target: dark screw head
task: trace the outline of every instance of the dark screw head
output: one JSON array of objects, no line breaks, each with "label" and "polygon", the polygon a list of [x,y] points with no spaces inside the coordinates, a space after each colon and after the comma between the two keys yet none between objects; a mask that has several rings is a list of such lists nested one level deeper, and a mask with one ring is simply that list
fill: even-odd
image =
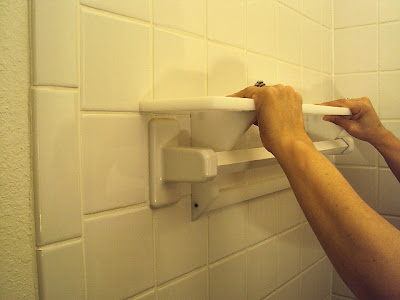
[{"label": "dark screw head", "polygon": [[196,203],[193,205],[196,207],[198,207],[198,204]]}]

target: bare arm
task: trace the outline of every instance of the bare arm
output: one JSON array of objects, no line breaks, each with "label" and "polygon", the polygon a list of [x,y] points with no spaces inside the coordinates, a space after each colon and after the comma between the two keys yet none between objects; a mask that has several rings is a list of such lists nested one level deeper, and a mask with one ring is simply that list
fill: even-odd
[{"label": "bare arm", "polygon": [[234,95],[255,99],[256,109],[261,138],[265,147],[274,154],[284,170],[290,182],[299,203],[325,251],[339,274],[356,296],[362,299],[389,299],[400,298],[400,257],[397,253],[400,249],[400,233],[362,200],[338,171],[324,156],[317,151],[304,131],[301,107],[301,96],[290,87],[278,86],[272,87],[250,87]]},{"label": "bare arm", "polygon": [[347,107],[351,109],[353,116],[350,120],[340,116],[326,116],[325,120],[329,121],[338,125],[345,129],[348,133],[357,138],[366,141],[370,143],[379,151],[386,161],[391,170],[400,183],[400,142],[391,132],[384,128],[371,104],[370,100],[368,98],[350,99],[341,99],[325,103],[322,105],[338,106]]}]

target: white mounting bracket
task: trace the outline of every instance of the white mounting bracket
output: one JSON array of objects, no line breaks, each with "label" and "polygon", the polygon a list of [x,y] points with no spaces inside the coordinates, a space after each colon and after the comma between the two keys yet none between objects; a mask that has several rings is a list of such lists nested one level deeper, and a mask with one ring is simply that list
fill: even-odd
[{"label": "white mounting bracket", "polygon": [[[192,183],[192,219],[196,220],[203,214],[211,210],[261,196],[270,193],[285,189],[290,187],[288,180],[283,174],[279,174],[265,182],[252,183],[224,190],[220,189],[215,179],[217,174],[230,173],[267,165],[271,162],[276,161],[274,156],[263,148],[258,148],[217,152],[208,148],[197,148],[183,147],[179,145],[179,137],[180,131],[178,121],[172,118],[155,118],[149,121],[149,167],[150,204],[152,208],[158,208],[178,202],[180,198],[180,182]],[[354,147],[354,143],[351,137],[342,137],[334,140],[315,142],[315,146],[322,154],[346,154],[352,151]]]}]

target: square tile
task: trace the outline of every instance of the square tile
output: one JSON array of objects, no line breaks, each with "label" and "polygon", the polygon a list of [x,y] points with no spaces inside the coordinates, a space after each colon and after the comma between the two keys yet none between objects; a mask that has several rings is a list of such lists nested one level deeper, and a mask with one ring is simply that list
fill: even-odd
[{"label": "square tile", "polygon": [[278,45],[278,50],[277,54],[278,58],[287,62],[293,63],[299,65],[301,61],[301,57],[300,53],[301,49],[301,18],[299,14],[293,11],[288,8],[283,6],[279,6],[278,11],[278,35],[277,39]]},{"label": "square tile", "polygon": [[321,10],[322,1],[318,0],[302,0],[302,10],[303,14],[309,17],[319,23],[321,22],[322,14],[322,8]]},{"label": "square tile", "polygon": [[182,0],[153,0],[153,19],[154,23],[168,27],[174,28],[193,33],[200,35],[204,35],[205,27],[204,23],[205,21],[205,1],[203,0],[188,1]]},{"label": "square tile", "polygon": [[282,62],[278,62],[277,69],[277,82],[284,85],[288,85],[293,87],[296,91],[302,94],[303,94],[302,81],[302,76],[301,69],[300,67]]},{"label": "square tile", "polygon": [[309,267],[323,257],[325,253],[317,238],[312,229],[308,223],[301,226],[301,235],[302,233],[301,242],[301,270],[304,270]]},{"label": "square tile", "polygon": [[400,20],[400,2],[397,0],[380,0],[378,1],[379,5],[379,22],[384,22]]},{"label": "square tile", "polygon": [[329,295],[331,291],[331,267],[330,263],[328,259],[324,259],[313,266],[304,273],[302,275],[300,278],[301,282],[301,295],[300,299],[323,299]]},{"label": "square tile", "polygon": [[[335,42],[334,45],[334,55],[335,71],[337,74],[344,73],[351,73],[372,71],[376,71],[378,66],[378,39],[377,26],[372,25],[370,26],[360,27],[337,30],[335,30],[334,35]],[[354,49],[363,49],[363,51],[354,51]]]},{"label": "square tile", "polygon": [[276,49],[276,4],[270,0],[254,0],[252,1],[248,1],[247,6],[247,50],[248,50],[262,54],[271,56],[275,55]]},{"label": "square tile", "polygon": [[147,117],[136,114],[83,114],[81,130],[82,146],[82,186],[83,208],[85,214],[92,213],[135,204],[147,201],[146,186],[148,181],[147,150],[147,136],[146,131]]},{"label": "square tile", "polygon": [[294,279],[286,284],[277,291],[279,300],[295,300],[300,299],[300,278],[298,277]]},{"label": "square tile", "polygon": [[278,1],[287,6],[292,8],[293,9],[297,11],[300,11],[300,0],[278,0]]},{"label": "square tile", "polygon": [[278,236],[278,251],[277,274],[277,283],[279,287],[298,274],[300,272],[301,256],[301,249],[302,227],[298,226],[292,230],[286,232]]},{"label": "square tile", "polygon": [[127,298],[147,289],[154,285],[153,242],[153,234],[152,215],[150,209],[145,208],[135,210],[122,212],[121,213],[87,219],[84,223],[85,247],[86,260],[87,288],[88,299],[106,299]]},{"label": "square tile", "polygon": [[195,221],[191,221],[191,205],[190,198],[187,197],[180,200],[180,202],[170,207],[163,208],[155,211],[155,237],[156,257],[157,283],[160,284],[167,281],[189,272],[206,264],[207,260],[207,217],[205,216]]},{"label": "square tile", "polygon": [[34,88],[32,92],[33,106],[33,162],[36,218],[36,233],[37,245],[42,245],[81,236],[81,208],[79,174],[79,152],[78,119],[77,115],[79,104],[77,91],[71,91],[42,88]]},{"label": "square tile", "polygon": [[376,0],[352,0],[350,4],[347,0],[334,0],[334,28],[340,28],[372,24],[376,23],[377,19],[377,9]]},{"label": "square tile", "polygon": [[400,67],[400,58],[398,54],[400,51],[400,42],[398,38],[400,35],[400,22],[395,23],[381,24],[379,26],[379,66],[380,70],[398,70]]},{"label": "square tile", "polygon": [[246,247],[246,235],[248,215],[248,202],[243,202],[241,203],[213,211],[209,215],[209,262],[213,262],[219,259],[239,251]]},{"label": "square tile", "polygon": [[274,235],[278,232],[278,208],[279,200],[277,199],[275,194],[270,194],[259,198],[250,200],[249,203],[248,236],[248,245],[252,245],[256,243],[260,242]]},{"label": "square tile", "polygon": [[372,168],[342,167],[338,167],[338,169],[353,188],[364,201],[372,208],[376,210],[377,208],[377,197],[376,199],[377,191],[377,168]]},{"label": "square tile", "polygon": [[322,0],[322,4],[321,2],[322,8],[322,25],[323,25],[329,28],[332,28],[332,23],[333,21],[332,14],[333,16],[332,11],[333,0]]},{"label": "square tile", "polygon": [[146,21],[150,21],[150,9],[149,0],[134,0],[136,1],[116,0],[110,1],[104,0],[80,0],[80,3],[87,6],[99,9],[126,16],[139,19]]},{"label": "square tile", "polygon": [[78,241],[70,242],[65,244],[37,250],[38,271],[39,291],[40,299],[85,299],[85,285],[83,261],[82,241]]},{"label": "square tile", "polygon": [[77,34],[78,14],[77,5],[76,1],[69,1],[33,0],[31,5],[32,9],[32,77],[33,85],[48,85],[74,87],[78,87],[78,38]]},{"label": "square tile", "polygon": [[210,299],[228,299],[235,300],[246,299],[246,253],[242,253],[232,258],[219,262],[209,267],[210,295]]},{"label": "square tile", "polygon": [[[400,122],[398,121],[383,121],[382,123],[386,129],[387,129],[393,133],[399,140],[400,136]],[[380,167],[388,167],[388,166],[385,160],[382,155],[378,154],[378,163]]]},{"label": "square tile", "polygon": [[321,95],[322,95],[321,102],[324,102],[325,100],[329,101],[329,100],[333,99],[333,83],[332,76],[327,74],[323,74],[322,72],[321,77],[321,85],[322,83],[321,90],[322,88]]},{"label": "square tile", "polygon": [[278,210],[278,231],[281,232],[293,227],[301,222],[302,218],[302,211],[292,190],[288,189],[277,193],[278,201],[279,205]]},{"label": "square tile", "polygon": [[276,289],[277,285],[276,271],[277,265],[277,242],[276,237],[262,244],[248,250],[247,255],[247,299],[251,300],[256,299],[260,299],[266,296]]},{"label": "square tile", "polygon": [[400,80],[400,74],[399,70],[394,72],[381,72],[379,79],[379,97],[380,101],[379,110],[379,116],[384,119],[398,119],[400,116],[400,96],[398,92],[398,87]]},{"label": "square tile", "polygon": [[264,56],[256,54],[251,53],[247,53],[247,57],[248,75],[247,85],[253,85],[259,80],[263,80],[266,85],[273,85],[277,84],[277,65],[276,60],[268,58]]},{"label": "square tile", "polygon": [[245,47],[245,8],[246,4],[244,0],[215,0],[207,2],[207,35],[209,39],[220,42],[243,48]]},{"label": "square tile", "polygon": [[331,75],[332,71],[332,31],[329,29],[322,28],[322,33],[321,37],[322,41],[322,46],[321,63],[321,67],[322,71]]},{"label": "square tile", "polygon": [[206,92],[206,75],[205,64],[206,52],[204,40],[192,38],[174,34],[159,30],[154,30],[154,98],[158,99],[162,98],[167,99],[172,99],[197,96],[204,96]]},{"label": "square tile", "polygon": [[385,215],[385,219],[395,227],[399,230],[400,230],[400,217],[386,216]]},{"label": "square tile", "polygon": [[157,291],[157,299],[160,300],[190,299],[197,300],[207,299],[208,292],[207,281],[207,270],[203,270],[194,274],[174,282],[162,288]]},{"label": "square tile", "polygon": [[324,101],[324,94],[322,82],[323,78],[323,73],[304,68],[303,69],[303,87],[302,89],[303,103],[314,104],[320,103]]},{"label": "square tile", "polygon": [[400,216],[400,204],[398,200],[398,196],[400,193],[400,187],[399,183],[396,178],[393,174],[390,169],[380,169],[379,172],[379,212],[383,214],[398,215]]},{"label": "square tile", "polygon": [[137,111],[139,107],[139,101],[151,97],[151,90],[150,81],[151,71],[150,30],[149,26],[136,23],[125,18],[113,17],[83,7],[81,11],[81,90],[82,110],[88,110]]},{"label": "square tile", "polygon": [[246,87],[246,59],[245,52],[241,50],[233,48],[221,46],[213,43],[208,43],[208,95],[213,96],[225,96],[236,92]]},{"label": "square tile", "polygon": [[335,99],[344,98],[357,98],[368,97],[373,105],[376,111],[379,111],[378,99],[379,95],[378,80],[378,73],[370,73],[368,74],[360,74],[340,75],[336,75],[334,79],[335,81]]},{"label": "square tile", "polygon": [[303,36],[307,38],[302,39],[302,52],[303,58],[302,62],[305,67],[318,71],[322,70],[321,69],[322,63],[322,28],[319,24],[315,22],[305,18],[302,22],[303,30]]}]

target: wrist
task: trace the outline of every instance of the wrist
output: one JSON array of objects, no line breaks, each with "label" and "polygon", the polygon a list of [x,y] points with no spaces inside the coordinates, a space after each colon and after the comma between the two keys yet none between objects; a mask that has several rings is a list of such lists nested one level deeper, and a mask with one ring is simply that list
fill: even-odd
[{"label": "wrist", "polygon": [[379,150],[380,148],[384,147],[392,142],[394,135],[382,125],[381,125],[371,139],[368,140],[369,143],[377,149]]}]

